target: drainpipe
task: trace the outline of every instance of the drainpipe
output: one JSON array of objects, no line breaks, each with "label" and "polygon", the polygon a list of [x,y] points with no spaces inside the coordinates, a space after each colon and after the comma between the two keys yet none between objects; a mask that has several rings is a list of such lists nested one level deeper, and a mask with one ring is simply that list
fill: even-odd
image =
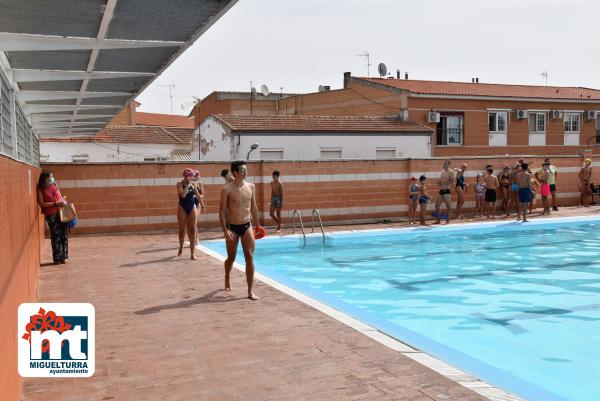
[{"label": "drainpipe", "polygon": [[263,181],[264,173],[264,161],[260,160],[260,164],[259,173],[260,171],[259,186],[260,190],[259,193],[260,197],[258,198],[260,199],[259,206],[260,204],[259,211],[259,223],[261,226],[264,225],[264,221],[263,212],[266,212],[266,210],[262,210],[265,208],[265,185]]}]

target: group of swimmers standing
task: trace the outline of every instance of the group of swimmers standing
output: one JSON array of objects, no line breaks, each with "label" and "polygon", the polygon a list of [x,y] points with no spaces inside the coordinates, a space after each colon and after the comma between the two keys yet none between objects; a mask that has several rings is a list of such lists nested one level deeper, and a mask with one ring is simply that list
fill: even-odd
[{"label": "group of swimmers standing", "polygon": [[[245,161],[235,161],[230,165],[231,171],[223,168],[221,175],[225,182],[220,194],[219,218],[226,242],[227,258],[224,262],[225,276],[225,291],[231,291],[230,275],[237,252],[238,245],[241,241],[245,262],[245,268],[248,287],[248,298],[254,300],[258,299],[253,290],[254,265],[253,260],[256,239],[260,239],[264,234],[264,230],[259,223],[254,184],[245,181],[248,171]],[[195,248],[197,244],[197,222],[199,211],[205,209],[203,185],[199,179],[200,173],[196,170],[186,168],[183,172],[183,179],[176,184],[179,201],[177,216],[179,231],[179,256],[183,250],[186,229],[190,244],[191,259],[195,259]],[[270,208],[270,215],[277,225],[276,232],[281,230],[281,209],[283,205],[283,185],[280,179],[280,172],[276,170],[272,173]]]},{"label": "group of swimmers standing", "polygon": [[[527,212],[532,213],[535,206],[536,194],[540,194],[543,204],[542,215],[550,215],[551,210],[558,211],[556,200],[556,182],[558,175],[556,167],[552,164],[550,159],[546,158],[541,167],[533,172],[531,168],[531,163],[523,159],[516,161],[514,165],[506,164],[500,172],[495,176],[493,166],[489,164],[485,167],[484,172],[477,174],[474,186],[476,202],[474,217],[496,218],[496,203],[499,198],[502,202],[501,207],[506,216],[510,216],[510,209],[515,208],[517,221],[527,222]],[[464,195],[470,186],[465,181],[465,173],[467,169],[467,164],[463,164],[458,168],[452,169],[450,160],[445,160],[438,182],[439,189],[435,205],[435,225],[440,223],[442,202],[446,207],[446,225],[450,222],[452,211],[451,197],[453,188],[457,195],[456,211],[455,218],[460,219],[464,218],[461,213],[464,202]],[[427,177],[423,175],[418,179],[412,176],[409,186],[409,224],[416,224],[417,204],[420,208],[419,224],[426,225],[425,218],[427,206],[432,199],[427,187]],[[589,206],[588,200],[592,194],[591,174],[592,172],[591,159],[586,159],[579,173],[580,205]]]}]

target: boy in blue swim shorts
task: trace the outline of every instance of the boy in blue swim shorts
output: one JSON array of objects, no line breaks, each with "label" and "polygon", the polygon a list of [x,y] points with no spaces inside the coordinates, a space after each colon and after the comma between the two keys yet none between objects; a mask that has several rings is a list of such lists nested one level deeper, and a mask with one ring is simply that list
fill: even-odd
[{"label": "boy in blue swim shorts", "polygon": [[517,221],[521,220],[521,213],[523,222],[527,222],[528,221],[526,217],[529,204],[530,203],[532,194],[531,189],[531,173],[528,172],[528,163],[521,163],[521,171],[515,175],[515,182],[518,186],[518,190],[517,194],[520,207],[520,212],[517,216]]}]

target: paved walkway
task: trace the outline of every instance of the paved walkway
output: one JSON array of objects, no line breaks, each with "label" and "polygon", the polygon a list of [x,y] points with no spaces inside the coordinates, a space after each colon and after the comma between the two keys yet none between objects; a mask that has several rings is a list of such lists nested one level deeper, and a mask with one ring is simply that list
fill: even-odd
[{"label": "paved walkway", "polygon": [[[47,245],[39,281],[38,300],[46,302],[90,302],[96,307],[96,374],[90,379],[24,379],[22,401],[69,400],[186,400],[408,400],[412,401],[451,400],[484,400],[480,396],[356,331],[268,286],[258,283],[256,291],[261,298],[258,302],[246,299],[245,278],[234,268],[231,293],[222,292],[223,272],[221,263],[199,252],[197,261],[177,256],[176,234],[73,237],[70,242],[71,256],[67,265],[53,266]],[[597,208],[561,210],[561,215],[589,213],[597,214]],[[218,232],[203,233],[204,238],[220,236]]]}]

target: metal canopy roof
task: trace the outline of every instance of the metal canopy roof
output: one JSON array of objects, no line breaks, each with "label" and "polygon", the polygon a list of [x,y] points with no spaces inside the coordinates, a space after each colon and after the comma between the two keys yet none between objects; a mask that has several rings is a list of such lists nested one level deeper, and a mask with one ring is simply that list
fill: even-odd
[{"label": "metal canopy roof", "polygon": [[232,6],[237,0],[24,0],[0,0],[0,61],[13,85],[17,98],[30,118],[35,133],[39,136],[60,136],[93,134],[101,128],[150,83],[188,47]]}]

